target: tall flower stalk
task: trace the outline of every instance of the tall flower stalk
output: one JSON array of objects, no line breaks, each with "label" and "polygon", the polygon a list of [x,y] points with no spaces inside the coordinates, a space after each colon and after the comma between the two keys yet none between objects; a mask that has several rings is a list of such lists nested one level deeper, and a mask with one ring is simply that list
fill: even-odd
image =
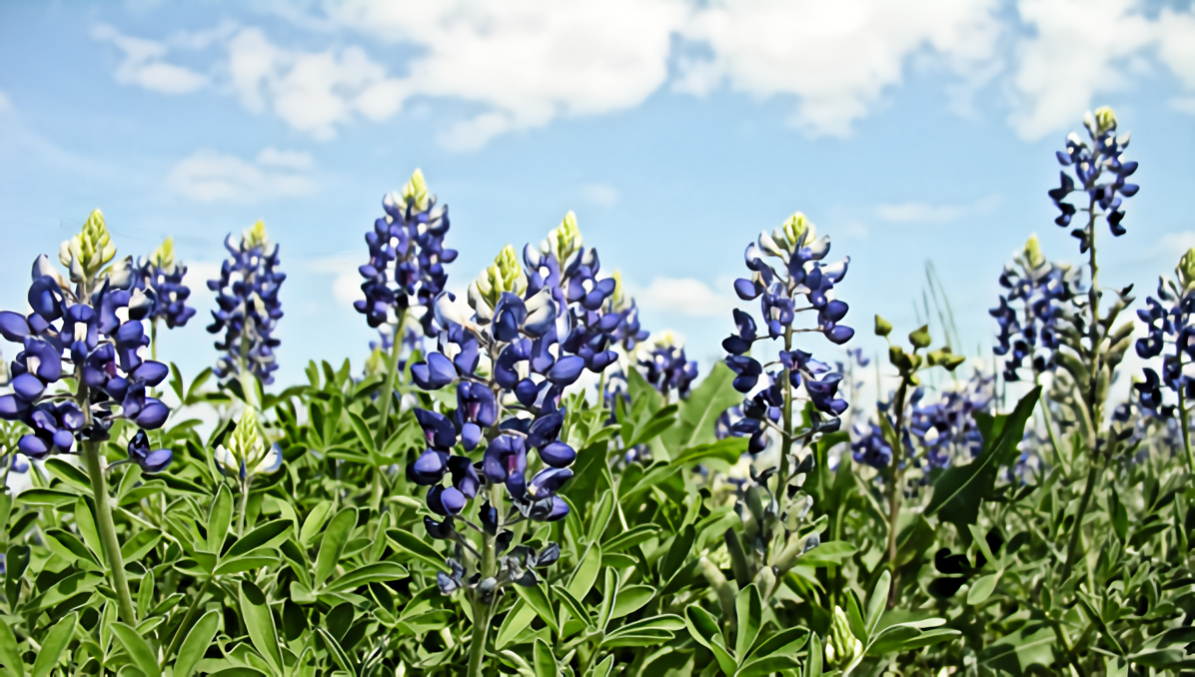
[{"label": "tall flower stalk", "polygon": [[218,308],[212,311],[213,323],[206,328],[211,334],[224,334],[214,345],[223,353],[213,371],[220,379],[239,381],[246,404],[258,407],[257,395],[261,385],[273,383],[272,373],[278,368],[274,351],[281,343],[273,334],[283,314],[278,294],[287,276],[279,270],[279,246],[270,242],[263,222],[258,221],[253,227],[244,231],[237,242],[230,233],[224,243],[231,256],[223,262],[219,279],[208,281],[208,288],[217,293]]},{"label": "tall flower stalk", "polygon": [[[1190,406],[1195,396],[1195,378],[1186,374],[1186,370],[1195,360],[1195,247],[1183,255],[1175,269],[1175,278],[1170,280],[1159,279],[1156,297],[1146,298],[1147,309],[1138,310],[1138,316],[1147,326],[1147,335],[1135,342],[1136,353],[1145,360],[1163,356],[1161,377],[1151,366],[1144,369],[1144,380],[1133,385],[1139,396],[1139,406],[1156,418],[1167,419],[1176,417],[1189,473],[1195,477],[1195,457],[1192,452],[1190,436]],[[1175,392],[1178,406],[1164,404],[1162,387]]]},{"label": "tall flower stalk", "polygon": [[1080,393],[1078,410],[1083,420],[1089,469],[1072,529],[1063,570],[1063,579],[1068,577],[1078,554],[1083,518],[1103,470],[1111,462],[1117,442],[1107,437],[1104,405],[1115,367],[1119,364],[1130,342],[1131,322],[1112,329],[1120,312],[1131,303],[1131,286],[1117,292],[1114,301],[1102,315],[1100,305],[1103,292],[1099,283],[1096,238],[1098,221],[1105,220],[1114,238],[1124,235],[1122,202],[1138,192],[1138,186],[1125,180],[1137,170],[1138,163],[1123,158],[1130,136],[1117,136],[1117,119],[1111,108],[1103,107],[1085,116],[1084,123],[1088,136],[1086,140],[1073,132],[1067,137],[1066,150],[1055,153],[1065,169],[1060,174],[1060,186],[1048,192],[1060,212],[1054,223],[1062,227],[1070,227],[1074,216],[1081,212],[1087,215],[1086,225],[1072,229],[1071,234],[1079,240],[1081,254],[1087,254],[1088,282],[1087,297],[1057,357],[1074,379]]},{"label": "tall flower stalk", "polygon": [[[168,418],[169,408],[148,393],[168,375],[167,366],[142,357],[149,340],[142,325],[154,303],[134,285],[132,258],[112,262],[116,251],[99,209],[91,213],[80,233],[61,245],[58,259],[69,271],[69,283],[43,254],[34,263],[28,299],[32,311],[28,316],[8,311],[0,312],[0,335],[23,346],[11,365],[13,393],[0,397],[0,418],[21,421],[31,430],[18,441],[18,450],[29,458],[44,459],[54,454],[81,454],[94,493],[96,526],[121,620],[131,624],[137,623],[112,515],[106,473],[111,466],[100,452],[115,421],[124,419],[139,429],[128,443],[128,459],[148,473],[163,471],[173,458],[170,450],[153,450],[144,429],[159,429]],[[50,392],[50,388],[71,370],[76,384],[75,392]]]},{"label": "tall flower stalk", "polygon": [[186,305],[190,295],[190,290],[183,282],[188,267],[175,260],[173,238],[167,238],[149,257],[138,262],[135,285],[153,299],[153,309],[148,317],[150,324],[150,347],[151,359],[157,359],[157,342],[158,326],[162,321],[170,329],[185,326],[188,320],[196,314],[196,309]]},{"label": "tall flower stalk", "polygon": [[609,349],[622,316],[607,309],[615,285],[611,278],[600,278],[597,252],[584,248],[571,212],[540,248],[526,247],[523,268],[513,247],[507,246],[469,288],[472,317],[460,317],[446,293],[436,300],[437,350],[410,368],[413,381],[425,391],[456,387],[456,410],[442,413],[427,409],[414,410],[428,447],[406,470],[412,483],[428,487],[427,506],[442,519],[424,518],[428,535],[454,543],[454,553],[436,579],[443,594],[464,590],[473,609],[468,674],[472,677],[483,674],[494,603],[503,588],[511,585],[534,586],[540,581],[536,571],[554,563],[561,553],[558,544],[511,546],[528,521],[552,522],[565,518],[570,506],[557,495],[571,477],[576,451],[565,441],[563,393],[587,369],[600,374],[617,356]]},{"label": "tall flower stalk", "polygon": [[430,192],[420,169],[416,169],[400,192],[387,194],[383,199],[384,215],[375,221],[373,230],[366,233],[365,239],[370,251],[370,261],[358,268],[365,281],[360,286],[366,297],[354,303],[355,309],[366,316],[369,327],[379,328],[381,350],[391,350],[381,398],[379,422],[375,435],[379,446],[386,440],[397,378],[402,366],[402,352],[410,331],[433,337],[436,331],[433,301],[444,289],[448,277],[443,265],[456,259],[457,251],[444,247],[444,240],[450,226],[447,205],[437,205],[436,197]]}]

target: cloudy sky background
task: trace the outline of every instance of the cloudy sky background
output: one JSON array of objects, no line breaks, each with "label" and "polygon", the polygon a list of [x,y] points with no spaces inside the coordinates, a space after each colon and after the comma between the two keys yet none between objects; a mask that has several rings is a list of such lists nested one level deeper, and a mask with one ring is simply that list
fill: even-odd
[{"label": "cloudy sky background", "polygon": [[[933,261],[950,297],[966,352],[988,354],[1000,266],[1035,231],[1051,258],[1075,260],[1077,242],[1051,223],[1055,212],[1044,192],[1058,181],[1053,151],[1089,108],[1111,104],[1132,136],[1141,192],[1128,203],[1125,238],[1100,233],[1103,280],[1148,291],[1195,239],[1189,200],[1195,167],[1195,16],[1190,2],[1075,0],[721,1],[639,0],[245,3],[163,3],[141,0],[123,3],[0,3],[0,308],[23,308],[30,262],[77,231],[91,208],[102,207],[122,255],[148,253],[168,234],[193,273],[200,316],[163,339],[163,353],[192,374],[216,358],[204,325],[213,300],[200,282],[218,269],[224,235],[264,218],[290,276],[284,288],[280,381],[295,382],[308,359],[363,360],[372,333],[350,304],[359,292],[356,267],[368,257],[362,235],[380,213],[380,199],[419,166],[452,215],[449,243],[462,251],[450,274],[450,288],[461,290],[504,244],[540,240],[570,208],[576,211],[587,244],[598,247],[605,269],[619,268],[641,304],[646,328],[678,330],[705,365],[719,356],[718,342],[731,327],[731,281],[742,273],[742,248],[799,209],[834,239],[833,256],[851,256],[850,272],[839,290],[867,351],[880,348],[870,335],[871,313],[882,312],[904,333],[917,322],[928,259]],[[820,339],[809,345],[828,358],[836,354]]]}]

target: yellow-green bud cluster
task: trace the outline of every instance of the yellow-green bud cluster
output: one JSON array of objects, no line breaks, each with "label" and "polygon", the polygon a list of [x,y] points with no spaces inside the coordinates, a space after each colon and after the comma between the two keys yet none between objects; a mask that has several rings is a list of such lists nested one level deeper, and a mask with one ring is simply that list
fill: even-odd
[{"label": "yellow-green bud cluster", "polygon": [[403,187],[400,192],[400,196],[403,202],[413,206],[416,211],[426,211],[430,205],[431,195],[423,175],[422,170],[416,167],[410,179]]},{"label": "yellow-green bud cluster", "polygon": [[250,228],[243,231],[242,238],[242,245],[244,250],[248,250],[258,248],[265,250],[269,243],[267,231],[263,221],[259,220]]},{"label": "yellow-green bud cluster", "polygon": [[149,256],[150,263],[156,267],[168,273],[173,273],[175,266],[175,262],[173,241],[173,237],[169,237]]},{"label": "yellow-green bud cluster", "polygon": [[491,309],[495,307],[503,292],[509,292],[521,296],[527,287],[527,281],[518,256],[513,246],[507,245],[499,253],[492,264],[484,270],[471,286],[470,300],[474,301],[479,296]]},{"label": "yellow-green bud cluster", "polygon": [[89,216],[80,233],[61,244],[59,252],[59,261],[70,270],[71,281],[78,283],[94,278],[115,255],[116,249],[112,243],[104,218],[100,210],[96,209]]},{"label": "yellow-green bud cluster", "polygon": [[581,248],[583,243],[583,238],[578,226],[576,216],[573,211],[569,211],[564,217],[558,227],[551,230],[541,248],[554,256],[559,264],[563,267],[569,258]]},{"label": "yellow-green bud cluster", "polygon": [[1190,248],[1181,258],[1178,265],[1175,270],[1180,284],[1184,292],[1195,287],[1195,248]]},{"label": "yellow-green bud cluster", "polygon": [[845,612],[839,607],[835,605],[829,636],[825,648],[826,662],[830,667],[839,668],[844,668],[851,665],[861,656],[863,649],[862,642],[854,636]]}]

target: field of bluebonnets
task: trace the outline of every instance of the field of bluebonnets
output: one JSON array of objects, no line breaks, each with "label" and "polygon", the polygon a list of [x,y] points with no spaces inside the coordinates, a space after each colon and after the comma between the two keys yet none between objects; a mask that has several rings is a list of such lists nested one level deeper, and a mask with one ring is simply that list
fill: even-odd
[{"label": "field of bluebonnets", "polygon": [[[1195,668],[1195,492],[1188,409],[1195,392],[1195,249],[1159,280],[1103,278],[1097,251],[1133,234],[1126,212],[1137,166],[1111,109],[1099,109],[1058,150],[1060,183],[1048,192],[1060,215],[1042,237],[1075,244],[1076,264],[1048,261],[1033,237],[997,275],[1004,292],[989,311],[998,346],[983,371],[925,327],[894,327],[882,318],[853,318],[835,290],[850,262],[804,214],[777,215],[778,228],[750,234],[736,294],[758,310],[736,311],[723,362],[704,375],[668,335],[640,325],[636,306],[569,215],[540,243],[504,248],[458,301],[445,291],[455,257],[448,212],[417,171],[402,189],[387,196],[361,250],[362,320],[380,332],[366,364],[309,364],[306,384],[273,383],[284,259],[261,223],[229,238],[208,331],[215,336],[210,370],[184,375],[155,346],[160,331],[202,331],[171,242],[141,258],[118,250],[98,209],[56,255],[34,260],[27,308],[0,313],[0,334],[13,345],[0,407],[4,473],[25,489],[0,495],[2,574],[0,661],[7,675],[653,675],[1154,675]],[[889,341],[886,364],[872,364],[850,341],[864,327]],[[863,369],[879,375],[879,403],[855,397]],[[1119,367],[1130,349],[1150,365],[1135,374]]]}]

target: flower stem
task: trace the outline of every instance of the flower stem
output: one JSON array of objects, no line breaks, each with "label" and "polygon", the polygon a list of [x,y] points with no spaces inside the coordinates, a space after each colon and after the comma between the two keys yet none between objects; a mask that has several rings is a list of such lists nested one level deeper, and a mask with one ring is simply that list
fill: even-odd
[{"label": "flower stem", "polygon": [[1180,419],[1179,424],[1181,427],[1182,436],[1188,467],[1189,473],[1195,477],[1195,457],[1193,457],[1189,429],[1189,418],[1182,385],[1178,386],[1178,408]]},{"label": "flower stem", "polygon": [[241,495],[240,508],[238,516],[237,531],[239,535],[243,536],[245,532],[245,523],[249,497],[251,478],[247,475],[241,482]]},{"label": "flower stem", "polygon": [[182,621],[175,632],[170,644],[163,657],[163,661],[168,661],[180,647],[185,635],[194,621],[202,601],[206,595],[212,584],[213,578],[209,576],[199,591],[198,595],[194,599]]},{"label": "flower stem", "polygon": [[[793,405],[793,397],[790,371],[786,369],[780,374],[784,380],[783,436],[782,440],[779,469],[780,486],[782,493],[788,483],[787,470],[788,460],[792,447],[793,415],[792,409]],[[787,326],[784,334],[785,352],[791,352],[793,331],[791,326]]]},{"label": "flower stem", "polygon": [[[473,623],[468,672],[468,677],[482,677],[482,667],[486,652],[486,646],[491,623],[492,601],[483,601],[478,590],[474,589],[472,593]],[[480,573],[482,582],[496,574],[497,566],[496,537],[483,532],[483,547]],[[500,488],[494,485],[489,492],[491,505],[497,508]],[[495,590],[490,594],[496,594]]]},{"label": "flower stem", "polygon": [[903,437],[904,413],[908,381],[903,375],[902,380],[897,392],[894,404],[896,411],[895,439],[893,445],[889,491],[889,504],[887,544],[888,556],[888,565],[891,575],[891,582],[887,607],[892,608],[898,599],[897,550],[897,529],[899,518],[901,491],[900,486],[902,471],[900,465],[904,455]]},{"label": "flower stem", "polygon": [[405,322],[406,308],[398,312],[397,320],[392,341],[392,348],[385,385],[381,397],[379,421],[376,433],[376,444],[380,448],[386,440],[392,399],[397,379],[399,361],[402,345]]},{"label": "flower stem", "polygon": [[82,452],[88,471],[93,490],[96,510],[96,525],[107,562],[112,585],[117,597],[119,616],[127,624],[135,626],[137,622],[124,567],[120,546],[116,534],[109,501],[106,476],[100,460],[99,443],[92,440],[82,441]]}]

